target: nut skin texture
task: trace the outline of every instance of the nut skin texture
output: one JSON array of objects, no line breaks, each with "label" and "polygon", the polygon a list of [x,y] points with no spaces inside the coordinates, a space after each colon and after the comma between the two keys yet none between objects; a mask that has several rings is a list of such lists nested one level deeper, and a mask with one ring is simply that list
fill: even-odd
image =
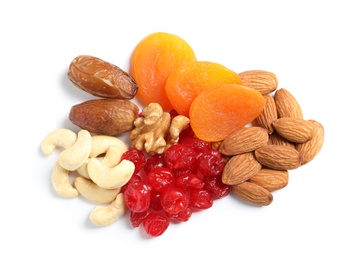
[{"label": "nut skin texture", "polygon": [[240,154],[232,157],[226,164],[223,171],[222,176],[222,183],[229,185],[235,185],[243,182],[247,180],[256,174],[262,167],[260,163],[256,160],[254,156],[254,152],[248,152],[246,153]]},{"label": "nut skin texture", "polygon": [[271,169],[280,170],[289,170],[298,168],[301,164],[301,156],[297,150],[294,147],[281,145],[267,145],[256,150],[255,151],[255,157],[258,162],[262,165],[267,167]]},{"label": "nut skin texture", "polygon": [[262,70],[248,70],[250,71],[246,71],[239,73],[239,76],[244,86],[252,88],[258,91],[263,95],[265,95],[271,93],[277,89],[278,85],[278,80],[275,74],[271,72]]},{"label": "nut skin texture", "polygon": [[220,145],[219,150],[223,155],[231,156],[244,153],[253,151],[267,144],[269,138],[268,133],[265,128],[260,127],[256,127],[245,127],[238,130],[234,132],[227,137],[222,141]]},{"label": "nut skin texture", "polygon": [[276,119],[272,124],[274,128],[278,134],[286,139],[291,142],[298,143],[303,143],[311,139],[313,134],[313,126],[309,121],[302,119],[298,118],[286,117],[281,117],[283,118]]},{"label": "nut skin texture", "polygon": [[278,118],[285,117],[290,117],[304,119],[303,112],[301,107],[297,100],[288,90],[284,88],[277,89],[274,95],[274,98],[277,111]]},{"label": "nut skin texture", "polygon": [[270,191],[262,187],[261,186],[251,182],[244,182],[237,185],[233,185],[231,188],[232,191],[235,195],[248,202],[259,206],[267,206],[271,204],[273,200],[273,196]]},{"label": "nut skin texture", "polygon": [[313,137],[308,141],[304,143],[298,144],[296,145],[296,149],[300,154],[302,159],[301,160],[301,164],[304,165],[308,163],[313,160],[320,151],[324,143],[325,134],[323,125],[317,121],[315,120],[309,120],[309,121],[313,126],[314,128],[313,133]]},{"label": "nut skin texture", "polygon": [[258,173],[251,177],[248,181],[256,184],[266,189],[271,192],[272,191],[278,190],[283,188],[288,184],[289,178],[289,172],[287,171],[275,170],[267,168],[262,168]]},{"label": "nut skin texture", "polygon": [[68,78],[79,88],[95,96],[106,98],[131,99],[136,95],[138,88],[136,81],[126,72],[121,69],[117,66],[92,56],[86,55],[80,55],[73,59],[69,67],[68,74]]},{"label": "nut skin texture", "polygon": [[274,99],[271,95],[264,95],[266,102],[265,106],[263,110],[260,114],[255,120],[258,126],[260,126],[266,129],[267,129],[268,133],[271,134],[274,132],[274,129],[272,125],[273,121],[274,121],[278,118],[276,106]]},{"label": "nut skin texture", "polygon": [[139,111],[138,106],[131,101],[118,99],[92,99],[79,104],[74,105],[71,109],[69,115],[69,120],[74,124],[95,134],[102,135],[117,136],[132,130],[134,127],[133,121],[137,118]]}]

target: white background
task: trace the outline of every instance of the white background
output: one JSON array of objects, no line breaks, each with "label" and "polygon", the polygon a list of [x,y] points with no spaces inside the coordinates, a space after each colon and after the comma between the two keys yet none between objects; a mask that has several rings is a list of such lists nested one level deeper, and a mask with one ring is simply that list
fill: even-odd
[{"label": "white background", "polygon": [[[157,1],[153,0],[101,1],[15,1],[1,1],[0,7],[1,141],[0,236],[1,240],[0,259],[117,259],[129,257],[133,259],[182,259],[186,258],[269,259],[350,259],[349,244],[350,225],[349,200],[349,131],[347,127],[349,116],[349,78],[350,72],[349,9],[347,1],[189,1]],[[112,226],[97,229],[88,222],[88,214],[94,206],[81,199],[63,199],[57,196],[51,187],[50,174],[58,153],[48,157],[40,152],[40,143],[49,132],[61,126],[76,130],[67,118],[71,106],[94,97],[79,90],[70,83],[66,76],[68,65],[75,56],[82,54],[94,55],[129,70],[129,59],[135,45],[144,37],[158,30],[175,34],[186,40],[195,51],[198,59],[220,63],[237,72],[253,69],[273,71],[279,79],[279,86],[287,89],[297,98],[303,109],[306,119],[314,119],[324,124],[326,136],[322,151],[311,163],[291,172],[288,187],[274,193],[274,201],[269,207],[256,207],[243,203],[231,195],[215,202],[212,208],[195,214],[188,222],[171,226],[162,236],[155,238],[145,237],[141,229],[133,229],[124,217]]]}]

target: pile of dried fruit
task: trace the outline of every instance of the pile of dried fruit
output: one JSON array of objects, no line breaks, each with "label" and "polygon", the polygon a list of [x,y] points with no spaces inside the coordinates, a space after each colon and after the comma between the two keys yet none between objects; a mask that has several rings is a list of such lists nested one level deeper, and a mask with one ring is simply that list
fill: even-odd
[{"label": "pile of dried fruit", "polygon": [[[215,200],[227,196],[231,193],[252,204],[266,206],[272,202],[272,192],[287,186],[289,178],[289,172],[311,161],[321,150],[324,139],[324,127],[317,121],[304,119],[302,109],[294,96],[284,88],[279,89],[276,74],[261,70],[254,70],[237,73],[219,64],[206,61],[198,61],[191,46],[178,36],[166,33],[152,33],[138,43],[132,55],[130,73],[124,71],[117,66],[92,56],[81,55],[72,60],[68,70],[68,78],[79,88],[97,97],[72,107],[69,114],[70,121],[82,129],[77,133],[67,129],[57,129],[48,134],[41,143],[42,151],[49,156],[57,148],[62,149],[52,172],[52,185],[60,196],[71,198],[81,195],[97,204],[90,214],[91,223],[101,226],[110,225],[127,213],[133,227],[143,226],[148,235],[157,236],[163,234],[171,222],[187,222],[194,212],[210,208]],[[128,134],[130,146],[118,137]],[[132,100],[136,98],[144,108],[140,109]],[[74,175],[74,183],[69,182]]]}]

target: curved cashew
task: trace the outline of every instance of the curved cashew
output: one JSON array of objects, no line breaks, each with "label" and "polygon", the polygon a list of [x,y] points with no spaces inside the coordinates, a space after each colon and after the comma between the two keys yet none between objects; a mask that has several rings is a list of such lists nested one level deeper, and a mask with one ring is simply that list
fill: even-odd
[{"label": "curved cashew", "polygon": [[62,167],[70,171],[73,171],[78,169],[87,159],[88,158],[91,151],[92,144],[91,135],[89,131],[85,130],[80,130],[78,133],[77,139],[75,143],[69,148],[62,151],[59,156],[59,162]]},{"label": "curved cashew", "polygon": [[[111,145],[107,150],[105,156],[101,157],[95,157],[99,160],[105,165],[109,167],[113,167],[119,164],[121,160],[123,152],[124,154],[124,149],[120,149],[120,146]],[[90,158],[88,158],[77,170],[78,173],[83,177],[87,179],[90,179],[87,169],[87,165]]]},{"label": "curved cashew", "polygon": [[66,149],[72,146],[76,141],[77,137],[76,133],[68,129],[61,128],[52,131],[45,137],[41,144],[41,149],[45,154],[50,155],[52,154],[54,150],[58,147],[62,147]]},{"label": "curved cashew", "polygon": [[121,188],[111,189],[105,189],[100,187],[90,180],[82,177],[76,177],[74,183],[74,185],[77,190],[82,196],[91,201],[104,204],[109,203],[116,199],[117,196],[120,192]]},{"label": "curved cashew", "polygon": [[112,224],[122,217],[125,213],[126,211],[126,206],[124,200],[123,193],[119,193],[114,201],[110,204],[106,206],[96,206],[92,211],[90,214],[89,218],[92,223],[99,226],[106,226]]},{"label": "curved cashew", "polygon": [[121,187],[127,183],[133,174],[135,169],[134,163],[130,161],[125,159],[120,162],[117,166],[113,167],[109,167],[105,165],[96,158],[90,158],[87,167],[88,173],[92,181],[96,183],[99,186],[106,189],[113,189]]},{"label": "curved cashew", "polygon": [[59,195],[63,197],[70,198],[77,197],[80,193],[74,188],[70,182],[69,175],[69,171],[65,169],[60,165],[58,161],[57,161],[53,169],[51,178],[52,184],[55,190]]},{"label": "curved cashew", "polygon": [[102,154],[106,153],[109,147],[111,146],[115,146],[119,147],[119,150],[124,152],[128,150],[128,148],[126,144],[120,139],[116,137],[112,136],[100,135],[94,135],[96,136],[92,136],[92,146],[90,154],[90,158],[94,158]]}]

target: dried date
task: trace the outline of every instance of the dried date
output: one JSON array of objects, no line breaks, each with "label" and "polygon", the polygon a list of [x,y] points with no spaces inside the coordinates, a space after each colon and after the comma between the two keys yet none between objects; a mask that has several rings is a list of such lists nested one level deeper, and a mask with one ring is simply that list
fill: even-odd
[{"label": "dried date", "polygon": [[131,99],[136,95],[138,88],[136,81],[126,72],[117,66],[93,56],[85,55],[80,55],[73,59],[69,67],[68,73],[68,77],[71,81],[74,84],[79,88],[95,96],[106,98]]}]

